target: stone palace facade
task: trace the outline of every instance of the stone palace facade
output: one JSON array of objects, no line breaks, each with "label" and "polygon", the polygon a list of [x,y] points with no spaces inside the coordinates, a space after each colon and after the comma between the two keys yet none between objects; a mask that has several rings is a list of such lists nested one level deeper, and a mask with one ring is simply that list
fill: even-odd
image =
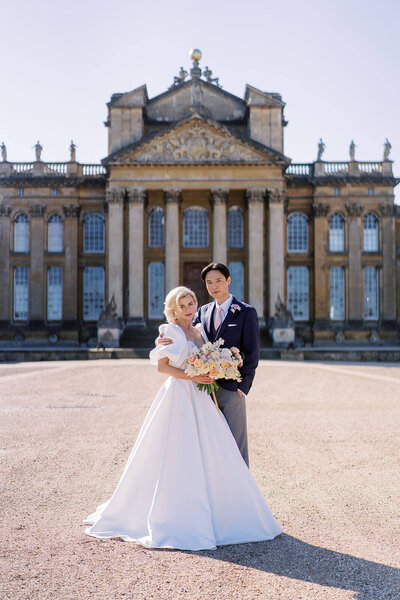
[{"label": "stone palace facade", "polygon": [[10,343],[35,341],[81,344],[96,336],[96,321],[113,295],[121,325],[133,337],[136,329],[162,320],[164,293],[182,283],[197,291],[201,303],[209,300],[199,276],[203,266],[214,259],[230,265],[233,294],[256,307],[262,325],[273,315],[279,297],[294,316],[298,342],[319,344],[341,342],[396,341],[399,337],[400,311],[399,268],[400,214],[394,202],[394,186],[400,181],[393,176],[389,141],[386,145],[382,162],[357,162],[354,145],[350,145],[350,161],[324,162],[324,146],[321,139],[315,163],[294,165],[284,152],[284,103],[279,93],[265,93],[247,84],[243,99],[223,90],[207,66],[203,72],[199,64],[201,52],[192,52],[193,66],[188,74],[183,68],[168,91],[149,99],[145,85],[127,93],[114,93],[108,105],[108,156],[99,164],[81,164],[76,161],[76,148],[72,142],[68,163],[43,163],[40,143],[35,144],[36,159],[33,163],[10,163],[4,143],[0,168],[0,342]]}]

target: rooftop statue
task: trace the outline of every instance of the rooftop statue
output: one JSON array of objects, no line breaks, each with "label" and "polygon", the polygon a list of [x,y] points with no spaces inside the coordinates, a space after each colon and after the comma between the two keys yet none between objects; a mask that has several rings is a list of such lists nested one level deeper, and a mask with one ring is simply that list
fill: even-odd
[{"label": "rooftop statue", "polygon": [[76,162],[76,149],[77,147],[75,143],[71,139],[70,148],[69,146],[70,154],[70,162]]},{"label": "rooftop statue", "polygon": [[322,156],[325,151],[326,147],[321,137],[318,144],[318,150],[317,161],[321,161]]},{"label": "rooftop statue", "polygon": [[43,148],[40,143],[41,142],[37,141],[33,148],[35,149],[35,157],[37,162],[40,162],[41,160],[41,155]]},{"label": "rooftop statue", "polygon": [[173,85],[178,85],[184,82],[184,81],[188,75],[188,72],[181,67],[179,72],[178,76],[174,76],[174,81]]},{"label": "rooftop statue", "polygon": [[3,162],[7,162],[7,151],[6,146],[3,141],[0,147],[1,148],[2,160]]},{"label": "rooftop statue", "polygon": [[392,146],[391,145],[387,137],[384,144],[384,152],[383,159],[384,161],[389,160],[389,158]]},{"label": "rooftop statue", "polygon": [[355,160],[355,153],[356,145],[354,141],[355,140],[351,140],[351,142],[349,148],[350,161],[354,162]]}]

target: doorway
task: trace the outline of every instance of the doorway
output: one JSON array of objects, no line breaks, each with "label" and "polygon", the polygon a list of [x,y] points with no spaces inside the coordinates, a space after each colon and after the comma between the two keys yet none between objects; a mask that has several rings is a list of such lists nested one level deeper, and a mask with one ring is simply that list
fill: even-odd
[{"label": "doorway", "polygon": [[209,303],[211,299],[208,294],[206,287],[204,283],[201,279],[201,270],[209,263],[184,263],[183,268],[183,285],[194,291],[197,297],[199,306]]}]

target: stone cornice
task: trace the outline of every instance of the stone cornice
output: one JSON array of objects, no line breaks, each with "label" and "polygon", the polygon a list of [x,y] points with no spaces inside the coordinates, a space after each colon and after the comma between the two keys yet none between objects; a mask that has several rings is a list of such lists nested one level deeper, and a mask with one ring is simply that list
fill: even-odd
[{"label": "stone cornice", "polygon": [[80,214],[80,206],[78,205],[68,204],[70,205],[63,205],[62,208],[64,215],[65,218],[78,218]]},{"label": "stone cornice", "polygon": [[359,204],[352,202],[354,203],[347,203],[345,206],[347,213],[349,217],[360,217],[363,211],[363,206]]},{"label": "stone cornice", "polygon": [[147,196],[146,191],[144,188],[128,188],[127,191],[128,204],[144,204],[146,201]]},{"label": "stone cornice", "polygon": [[266,189],[264,188],[257,188],[253,187],[255,188],[248,188],[246,191],[246,197],[247,201],[249,204],[256,203],[263,203],[265,198]]},{"label": "stone cornice", "polygon": [[211,203],[212,201],[213,206],[218,205],[226,205],[228,201],[229,195],[229,188],[211,188],[210,191]]},{"label": "stone cornice", "polygon": [[29,211],[32,218],[43,218],[45,213],[46,207],[46,205],[42,204],[29,204]]},{"label": "stone cornice", "polygon": [[166,204],[170,204],[175,203],[179,204],[181,201],[182,194],[182,190],[178,188],[168,188],[163,190],[164,196],[164,197]]}]

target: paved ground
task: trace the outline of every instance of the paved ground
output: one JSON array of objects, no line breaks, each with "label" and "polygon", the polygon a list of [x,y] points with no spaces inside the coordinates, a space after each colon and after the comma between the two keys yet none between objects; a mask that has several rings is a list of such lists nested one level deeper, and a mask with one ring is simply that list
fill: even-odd
[{"label": "paved ground", "polygon": [[29,599],[93,599],[176,600],[180,599],[345,600],[400,600],[399,475],[400,367],[392,365],[261,362],[248,404],[251,469],[268,502],[285,533],[272,542],[227,546],[212,552],[152,551],[129,543],[91,538],[84,534],[81,520],[112,493],[153,396],[164,378],[146,361],[55,362],[0,365],[1,488],[0,503],[0,600]]}]

